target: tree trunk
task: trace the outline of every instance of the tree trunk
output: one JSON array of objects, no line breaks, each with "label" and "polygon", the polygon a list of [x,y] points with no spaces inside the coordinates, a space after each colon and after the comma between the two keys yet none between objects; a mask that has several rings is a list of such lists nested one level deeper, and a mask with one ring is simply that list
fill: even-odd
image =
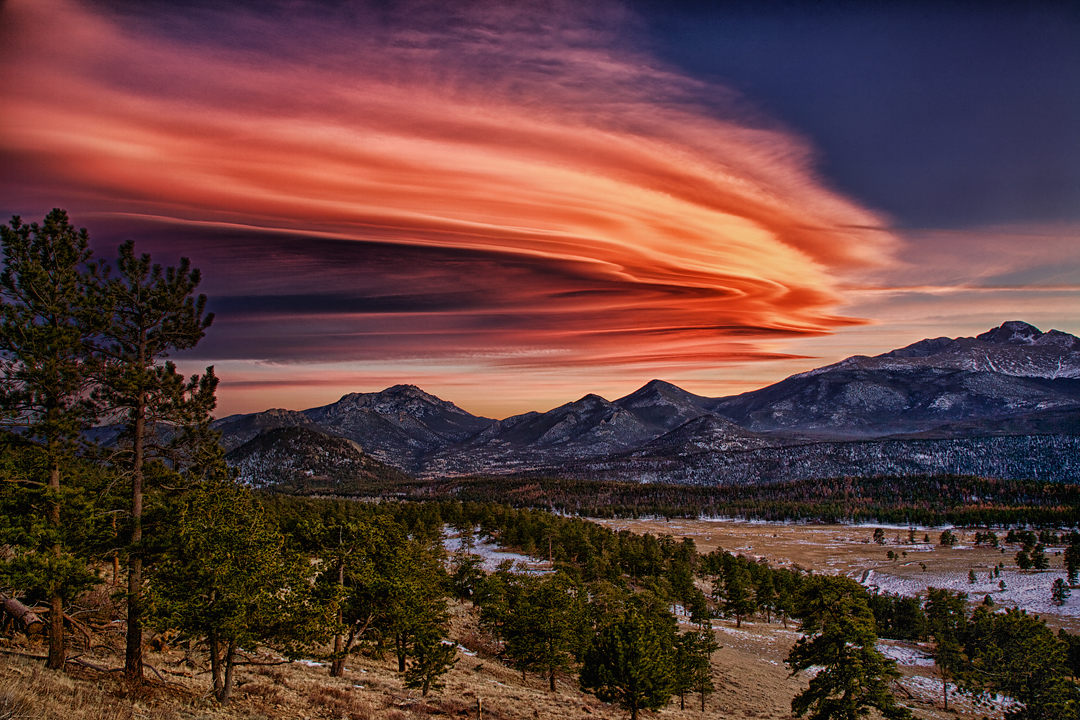
[{"label": "tree trunk", "polygon": [[213,691],[216,698],[220,698],[224,685],[222,668],[221,664],[220,643],[216,631],[211,631],[209,638],[209,643],[211,666]]},{"label": "tree trunk", "polygon": [[133,444],[132,491],[132,531],[129,554],[128,598],[125,664],[125,675],[128,680],[138,682],[143,679],[142,630],[142,554],[140,546],[142,539],[143,489],[143,461],[146,420],[145,394],[141,394],[135,411],[135,423]]},{"label": "tree trunk", "polygon": [[231,641],[228,643],[226,655],[224,662],[225,666],[224,681],[220,694],[218,696],[219,703],[223,705],[227,704],[230,700],[234,682],[235,643]]},{"label": "tree trunk", "polygon": [[555,669],[553,666],[549,668],[549,688],[551,692],[556,692],[556,684]]},{"label": "tree trunk", "polygon": [[6,612],[20,622],[27,634],[32,635],[40,634],[46,628],[39,616],[18,600],[0,594],[0,607]]},{"label": "tree trunk", "polygon": [[406,643],[404,634],[399,632],[395,636],[396,651],[398,660],[398,671],[404,673],[406,669]]},{"label": "tree trunk", "polygon": [[[55,590],[50,595],[49,650],[46,665],[47,669],[63,669],[66,661],[65,642],[63,619],[63,599],[59,591]],[[48,487],[53,496],[50,501],[49,514],[49,523],[57,534],[52,550],[54,557],[59,559],[62,553],[62,549],[59,539],[61,521],[60,514],[60,469],[55,456],[49,459],[49,474]],[[57,450],[50,442],[50,455]]]},{"label": "tree trunk", "polygon": [[[120,567],[118,550],[114,550],[111,554],[112,574],[112,585],[115,586],[119,584],[119,577]],[[118,547],[119,543],[119,534],[117,530],[116,514],[111,515],[111,526],[114,538],[114,542]]]},{"label": "tree trunk", "polygon": [[[346,650],[344,642],[343,636],[340,632],[335,634],[334,639],[334,659],[331,664],[330,675],[333,677],[339,677],[343,676],[345,663],[345,659],[344,655]],[[339,588],[343,588],[344,584],[344,559],[339,557],[338,566],[338,584]],[[343,611],[339,604],[337,616],[337,620],[340,625],[343,621]]]}]

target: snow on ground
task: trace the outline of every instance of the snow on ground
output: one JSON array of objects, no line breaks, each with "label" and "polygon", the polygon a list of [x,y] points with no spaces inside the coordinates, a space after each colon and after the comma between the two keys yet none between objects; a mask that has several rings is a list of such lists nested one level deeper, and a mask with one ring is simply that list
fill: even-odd
[{"label": "snow on ground", "polygon": [[[960,692],[955,684],[947,683],[949,702],[950,708],[972,712],[985,713],[992,717],[1002,717],[1001,712],[1020,706],[1017,702],[1010,698],[999,694],[983,696],[976,698]],[[916,675],[901,678],[898,682],[914,695],[939,700],[942,695],[941,679]]]},{"label": "snow on ground", "polygon": [[[514,570],[521,573],[523,564],[528,574],[546,574],[551,572],[549,564],[519,553],[508,551],[487,540],[483,541],[477,540],[470,553],[481,558],[483,569],[488,572],[494,572],[499,564],[507,560],[513,561],[515,565]],[[444,548],[451,555],[459,551],[461,547],[461,538],[455,534],[454,536],[444,536]]]},{"label": "snow on ground", "polygon": [[[868,570],[861,582],[867,587],[881,592],[908,596],[925,595],[928,587],[967,593],[971,602],[979,603],[988,594],[998,607],[1018,607],[1036,615],[1049,614],[1072,617],[1080,617],[1080,591],[1075,592],[1062,606],[1054,604],[1051,597],[1051,589],[1056,578],[1066,579],[1065,572],[1052,570],[1040,571],[1024,571],[1008,567],[1001,570],[1000,578],[993,578],[991,572],[985,569],[976,572],[976,583],[970,583],[968,574],[964,572],[929,572],[918,573],[910,577],[899,577],[880,570]],[[1003,590],[998,583],[1003,581],[1006,585]]]},{"label": "snow on ground", "polygon": [[934,659],[919,649],[908,645],[895,644],[888,641],[879,641],[876,648],[887,657],[896,661],[898,666],[911,667],[933,667],[935,663]]}]

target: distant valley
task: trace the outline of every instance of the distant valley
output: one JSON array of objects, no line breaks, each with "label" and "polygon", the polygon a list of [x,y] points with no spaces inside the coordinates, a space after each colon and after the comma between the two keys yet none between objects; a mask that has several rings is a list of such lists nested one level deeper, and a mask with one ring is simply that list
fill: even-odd
[{"label": "distant valley", "polygon": [[[858,356],[791,377],[760,390],[723,398],[700,397],[659,379],[614,402],[593,394],[545,412],[531,412],[499,420],[475,416],[412,385],[397,385],[380,392],[350,394],[329,405],[301,411],[276,409],[215,420],[232,464],[253,484],[296,486],[313,477],[351,485],[401,472],[420,477],[523,474],[705,485],[754,484],[848,475],[975,474],[989,477],[1073,481],[1080,470],[1080,338],[1014,321],[972,338],[933,338],[875,357]],[[365,455],[380,462],[365,466]]]}]

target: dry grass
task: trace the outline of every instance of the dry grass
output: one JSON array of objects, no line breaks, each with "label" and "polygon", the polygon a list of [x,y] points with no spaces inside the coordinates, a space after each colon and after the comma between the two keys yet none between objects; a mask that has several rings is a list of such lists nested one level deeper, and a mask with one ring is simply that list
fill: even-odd
[{"label": "dry grass", "polygon": [[[147,652],[147,663],[157,669],[166,683],[148,671],[148,684],[136,689],[124,686],[119,674],[69,664],[66,673],[43,670],[43,660],[19,654],[43,655],[43,648],[22,637],[0,638],[0,720],[226,720],[428,720],[432,718],[476,719],[478,700],[482,702],[484,720],[566,720],[580,718],[623,720],[627,714],[578,690],[574,676],[558,676],[556,693],[548,692],[546,679],[531,675],[525,678],[495,658],[496,645],[478,629],[476,611],[466,604],[451,607],[453,638],[466,648],[447,677],[445,690],[425,697],[404,688],[393,659],[351,658],[343,678],[330,678],[327,668],[296,663],[273,665],[239,665],[233,701],[222,708],[208,696],[209,677],[203,655],[184,646]],[[806,679],[789,677],[783,662],[797,635],[776,623],[750,622],[737,630],[732,623],[716,622],[717,638],[724,647],[713,656],[716,693],[708,698],[702,714],[698,695],[686,696],[686,710],[680,710],[678,700],[653,716],[669,720],[696,720],[706,717],[764,720],[789,720],[791,698],[805,686]],[[820,570],[846,571],[880,562],[887,549],[865,541],[873,529],[813,526],[767,526],[731,523],[641,522],[632,524],[634,531],[693,536],[702,551],[718,545],[733,551],[767,556],[775,566],[794,562]],[[122,665],[119,629],[106,628],[95,635],[92,649],[77,642],[70,653],[105,669]],[[904,697],[920,719],[976,720],[983,712],[945,713],[935,706],[936,697]],[[86,599],[85,615],[107,623],[113,611],[105,592],[99,600]],[[949,562],[949,552],[934,553],[935,562]],[[268,663],[275,658],[263,655],[252,659]],[[933,671],[921,668],[904,673]]]}]

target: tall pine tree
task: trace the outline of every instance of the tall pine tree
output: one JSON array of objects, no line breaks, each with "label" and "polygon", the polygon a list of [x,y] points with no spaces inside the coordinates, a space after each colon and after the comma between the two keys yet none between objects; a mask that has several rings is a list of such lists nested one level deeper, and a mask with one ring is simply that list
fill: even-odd
[{"label": "tall pine tree", "polygon": [[[201,279],[198,269],[192,269],[187,258],[182,258],[178,268],[153,264],[148,253],[136,257],[134,245],[130,240],[119,247],[115,278],[106,267],[97,279],[96,292],[100,306],[111,308],[110,322],[101,334],[99,349],[106,362],[102,385],[102,397],[124,428],[121,437],[127,449],[124,468],[131,482],[130,533],[127,557],[128,577],[125,675],[131,680],[142,680],[143,586],[144,543],[143,531],[145,463],[152,456],[168,457],[171,448],[162,441],[167,424],[194,427],[204,426],[214,405],[216,381],[211,367],[203,377],[193,377],[188,383],[171,362],[163,362],[172,352],[196,346],[214,317],[205,312],[206,295],[193,295]],[[184,432],[169,433],[182,437]]]},{"label": "tall pine tree", "polygon": [[66,460],[71,459],[83,431],[96,418],[96,408],[88,399],[93,364],[89,344],[102,313],[88,301],[86,269],[91,257],[86,229],[76,231],[63,210],[55,209],[45,217],[43,224],[24,224],[15,216],[9,227],[0,226],[4,263],[0,284],[0,408],[4,424],[16,431],[9,439],[36,444],[44,460],[44,496],[47,519],[33,534],[47,550],[36,557],[40,582],[47,586],[50,614],[48,668],[57,669],[65,665],[63,606],[90,578],[83,563],[70,556],[63,543],[61,470]]},{"label": "tall pine tree", "polygon": [[899,676],[894,663],[876,649],[875,621],[867,601],[865,589],[849,577],[813,576],[802,583],[795,602],[794,616],[801,620],[803,635],[790,652],[787,661],[794,675],[815,666],[823,668],[809,681],[809,687],[792,700],[792,713],[799,718],[810,712],[810,720],[857,720],[866,715],[871,707],[890,720],[908,720],[912,716],[908,709],[897,704],[889,686]]}]

